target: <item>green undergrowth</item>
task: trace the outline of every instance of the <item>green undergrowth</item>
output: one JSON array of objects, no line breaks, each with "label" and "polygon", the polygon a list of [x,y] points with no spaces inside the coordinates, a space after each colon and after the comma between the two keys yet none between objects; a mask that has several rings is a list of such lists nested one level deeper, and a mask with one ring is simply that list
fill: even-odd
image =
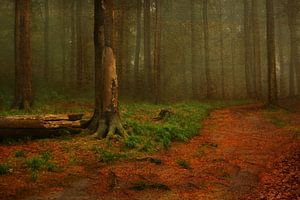
[{"label": "green undergrowth", "polygon": [[36,181],[38,177],[38,172],[41,170],[46,170],[50,172],[57,172],[61,170],[55,163],[51,162],[52,155],[50,151],[49,153],[48,151],[39,155],[25,160],[25,167],[31,171],[31,177],[32,181]]},{"label": "green undergrowth", "polygon": [[[124,141],[124,148],[131,149],[137,149],[144,152],[154,152],[161,149],[170,147],[171,143],[175,141],[180,142],[186,142],[195,135],[199,134],[202,127],[202,122],[209,114],[211,110],[233,105],[241,104],[241,102],[209,102],[207,103],[184,103],[165,105],[141,104],[126,104],[121,106],[122,116],[124,126],[127,131],[129,136]],[[159,114],[162,110],[170,113],[162,118],[158,118]]]}]

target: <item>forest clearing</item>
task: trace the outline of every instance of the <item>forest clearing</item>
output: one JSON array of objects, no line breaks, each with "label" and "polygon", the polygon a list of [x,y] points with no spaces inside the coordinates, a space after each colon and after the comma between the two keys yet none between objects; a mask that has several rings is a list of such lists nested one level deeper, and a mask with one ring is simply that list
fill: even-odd
[{"label": "forest clearing", "polygon": [[300,200],[300,6],[300,1],[294,0],[91,0],[1,0],[0,9],[0,200],[153,200],[203,200],[274,200]]}]

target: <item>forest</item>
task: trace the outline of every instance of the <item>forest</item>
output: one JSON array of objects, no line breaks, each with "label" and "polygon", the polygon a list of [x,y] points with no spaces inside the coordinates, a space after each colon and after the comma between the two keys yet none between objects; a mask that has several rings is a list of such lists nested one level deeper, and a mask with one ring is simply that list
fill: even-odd
[{"label": "forest", "polygon": [[252,199],[300,199],[300,1],[296,0],[47,0],[2,0],[0,7],[0,200],[20,199],[25,200],[59,199],[63,200],[158,199],[214,199],[219,200]]}]

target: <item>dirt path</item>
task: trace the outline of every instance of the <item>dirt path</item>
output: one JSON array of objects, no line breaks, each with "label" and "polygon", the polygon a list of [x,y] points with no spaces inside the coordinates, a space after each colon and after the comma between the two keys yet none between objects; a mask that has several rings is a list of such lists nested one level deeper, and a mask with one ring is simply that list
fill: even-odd
[{"label": "dirt path", "polygon": [[[107,200],[114,199],[168,199],[172,200],[181,199],[270,199],[300,199],[299,182],[300,178],[299,169],[300,142],[294,133],[300,130],[300,114],[290,114],[289,125],[295,128],[279,127],[272,123],[258,105],[251,105],[213,111],[210,116],[204,123],[204,127],[201,134],[187,143],[173,144],[169,150],[152,156],[157,160],[134,161],[124,161],[96,169],[92,169],[89,177],[73,183],[71,187],[63,191],[52,192],[42,197],[31,197],[30,200],[37,199],[103,199]],[[291,190],[288,194],[283,194],[277,190],[273,191],[271,185],[275,184],[279,187],[277,181]],[[287,166],[292,166],[292,171],[279,172],[274,164],[280,165],[285,162]],[[279,173],[286,177],[284,173],[288,174],[290,183],[282,183]],[[279,177],[278,180],[273,180],[272,176]],[[294,185],[291,189],[288,184]],[[161,162],[150,162],[160,160]],[[290,164],[290,160],[294,161]]]}]

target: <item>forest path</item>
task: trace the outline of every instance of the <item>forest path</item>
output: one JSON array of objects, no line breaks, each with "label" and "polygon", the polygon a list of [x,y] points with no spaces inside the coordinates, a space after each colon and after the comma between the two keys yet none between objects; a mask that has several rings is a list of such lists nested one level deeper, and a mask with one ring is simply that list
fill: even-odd
[{"label": "forest path", "polygon": [[[175,143],[170,149],[152,156],[157,160],[161,160],[161,164],[147,161],[123,161],[92,170],[88,179],[83,179],[76,182],[69,189],[41,198],[29,198],[33,199],[102,199],[106,200],[115,199],[139,199],[144,200],[149,199],[168,199],[172,200],[191,199],[269,199],[299,199],[299,168],[300,143],[298,135],[300,128],[300,113],[284,113],[283,118],[289,125],[279,126],[272,122],[272,113],[261,109],[261,105],[248,105],[213,111],[210,116],[205,120],[201,135],[195,137],[187,143]],[[284,178],[288,177],[287,184],[294,184],[295,188],[291,188],[281,181],[280,176]],[[289,168],[282,172],[275,167],[283,164]],[[273,186],[278,188],[274,190]]]}]

